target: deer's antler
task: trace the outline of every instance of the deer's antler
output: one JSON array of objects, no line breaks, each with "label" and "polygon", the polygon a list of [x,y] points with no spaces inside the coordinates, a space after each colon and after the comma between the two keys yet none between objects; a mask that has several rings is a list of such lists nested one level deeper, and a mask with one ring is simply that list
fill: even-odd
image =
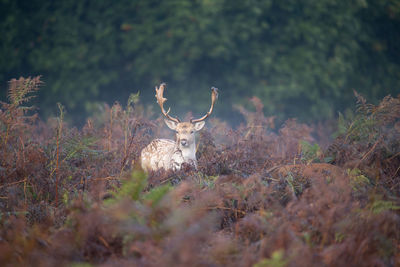
[{"label": "deer's antler", "polygon": [[166,118],[177,123],[181,122],[180,121],[178,118],[174,118],[169,115],[170,109],[170,107],[167,112],[164,109],[163,105],[164,103],[167,99],[163,97],[163,93],[166,86],[166,85],[167,84],[163,83],[157,88],[156,86],[156,94],[155,96],[163,114]]},{"label": "deer's antler", "polygon": [[216,100],[218,97],[218,89],[214,87],[212,87],[211,90],[212,91],[211,98],[211,105],[210,109],[207,113],[207,114],[202,117],[198,119],[190,119],[191,123],[194,123],[202,121],[206,119],[213,111],[214,104]]}]

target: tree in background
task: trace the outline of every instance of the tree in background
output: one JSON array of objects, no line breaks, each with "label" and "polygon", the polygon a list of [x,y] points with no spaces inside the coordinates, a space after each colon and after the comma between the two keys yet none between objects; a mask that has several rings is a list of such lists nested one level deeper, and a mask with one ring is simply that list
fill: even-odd
[{"label": "tree in background", "polygon": [[[0,75],[1,87],[6,89],[6,81],[14,77],[42,74],[45,82],[38,104],[44,114],[49,114],[56,107],[55,102],[62,102],[77,120],[82,119],[96,101],[124,101],[131,92],[140,91],[143,103],[154,103],[154,86],[165,80],[168,84],[169,102],[178,113],[191,110],[196,114],[208,107],[210,86],[221,88],[221,99],[216,110],[217,115],[227,118],[231,117],[232,103],[242,103],[249,97],[256,95],[262,99],[267,113],[284,117],[298,117],[304,119],[324,119],[334,117],[336,110],[342,110],[354,102],[352,90],[357,90],[371,100],[377,100],[388,94],[397,94],[400,81],[400,0],[366,0],[344,1],[321,0],[247,1],[232,0],[110,1],[23,1],[1,0],[0,5]],[[5,89],[1,93],[5,98]]]}]

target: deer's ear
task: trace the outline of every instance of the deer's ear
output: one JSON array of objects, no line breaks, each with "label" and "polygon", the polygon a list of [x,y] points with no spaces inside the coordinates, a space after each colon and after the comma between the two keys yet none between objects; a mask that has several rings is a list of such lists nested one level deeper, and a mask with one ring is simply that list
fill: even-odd
[{"label": "deer's ear", "polygon": [[201,121],[196,123],[195,122],[194,127],[195,131],[199,131],[200,130],[204,127],[205,123],[205,121]]},{"label": "deer's ear", "polygon": [[164,119],[165,122],[168,127],[172,130],[176,130],[177,124],[176,122],[166,119]]}]

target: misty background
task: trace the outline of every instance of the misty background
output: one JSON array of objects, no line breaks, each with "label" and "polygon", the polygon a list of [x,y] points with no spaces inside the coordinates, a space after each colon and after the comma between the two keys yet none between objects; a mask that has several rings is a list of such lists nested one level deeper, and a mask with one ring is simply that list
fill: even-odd
[{"label": "misty background", "polygon": [[256,96],[262,100],[265,113],[282,119],[293,117],[306,121],[331,119],[347,109],[355,106],[354,89],[373,103],[389,94],[396,96],[400,91],[400,0],[355,0],[351,1],[315,0],[248,1],[238,0],[181,0],[159,1],[152,0],[120,1],[37,1],[0,0],[0,100],[6,101],[7,81],[13,78],[42,75],[43,85],[35,102],[43,119],[57,113],[57,101],[65,106],[70,120],[77,123],[82,122],[95,111],[97,104],[105,102],[111,104],[117,101],[124,105],[131,93],[140,92],[140,101],[159,113],[154,96],[154,87],[164,81],[168,85],[165,94],[172,114],[183,118],[187,111],[192,111],[194,116],[202,115],[210,108],[210,86],[218,87],[221,93],[213,115],[232,122],[238,113],[232,106],[236,104],[249,105],[249,97]]}]

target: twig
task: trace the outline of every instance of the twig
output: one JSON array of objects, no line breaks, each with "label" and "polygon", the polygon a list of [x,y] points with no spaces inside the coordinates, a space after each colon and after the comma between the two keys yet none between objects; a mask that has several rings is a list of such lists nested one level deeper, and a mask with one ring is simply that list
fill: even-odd
[{"label": "twig", "polygon": [[59,158],[60,144],[61,134],[62,136],[63,120],[64,113],[63,106],[59,103],[58,102],[58,107],[60,111],[59,122],[59,123],[57,131],[56,148],[56,167],[55,172],[56,172],[55,197],[56,206],[58,206],[58,193],[59,173]]},{"label": "twig", "polygon": [[373,152],[378,144],[382,141],[383,137],[382,137],[376,142],[375,143],[369,151],[365,153],[359,162],[357,163],[356,168],[358,168],[362,161],[363,162],[367,157],[367,156]]},{"label": "twig", "polygon": [[127,161],[129,155],[128,154],[128,150],[129,152],[131,148],[133,143],[136,132],[138,125],[139,124],[136,124],[132,132],[132,137],[131,135],[129,145],[127,148],[126,145],[127,139],[126,141],[127,136],[125,139],[125,148],[124,157],[122,161],[121,162],[120,176],[121,176],[124,169],[126,165],[126,161]]},{"label": "twig", "polygon": [[25,178],[24,181],[24,205],[26,210],[27,208],[27,199],[26,194],[27,196],[26,192],[27,188],[27,178]]},{"label": "twig", "polygon": [[87,181],[91,181],[106,180],[115,180],[119,179],[117,177],[109,176],[108,177],[96,178],[94,178]]},{"label": "twig", "polygon": [[26,177],[25,179],[18,181],[3,185],[0,186],[0,188],[11,186],[17,184],[22,183],[26,181]]},{"label": "twig", "polygon": [[5,137],[3,141],[5,147],[6,147],[8,139],[10,127],[10,124],[7,123],[6,133]]},{"label": "twig", "polygon": [[111,248],[107,241],[101,236],[98,237],[98,238],[104,245],[104,246],[110,250],[111,250]]},{"label": "twig", "polygon": [[400,152],[397,153],[391,157],[387,159],[389,161],[393,159],[398,156],[400,156]]},{"label": "twig", "polygon": [[278,165],[276,166],[269,168],[271,169],[266,170],[267,173],[270,173],[275,170],[284,166],[286,165]]},{"label": "twig", "polygon": [[165,184],[165,183],[170,181],[174,179],[174,178],[178,178],[176,176],[172,176],[172,177],[166,179],[160,182],[160,185]]},{"label": "twig", "polygon": [[391,178],[393,179],[397,174],[400,169],[400,166],[399,166],[394,174]]},{"label": "twig", "polygon": [[58,187],[59,169],[59,132],[57,133],[56,148],[56,170],[55,168],[56,175],[55,192],[55,197],[56,207],[58,204]]},{"label": "twig", "polygon": [[111,149],[111,142],[112,136],[113,120],[113,107],[111,107],[110,110],[110,126],[108,132],[108,151],[112,150]]}]

